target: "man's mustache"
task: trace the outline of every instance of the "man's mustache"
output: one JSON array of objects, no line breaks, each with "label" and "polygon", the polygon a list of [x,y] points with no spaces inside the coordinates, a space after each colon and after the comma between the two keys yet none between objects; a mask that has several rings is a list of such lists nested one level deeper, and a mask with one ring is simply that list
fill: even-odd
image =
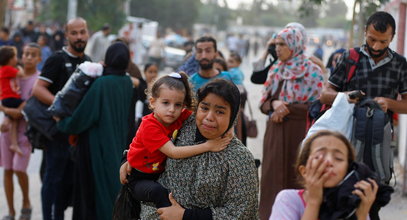
[{"label": "man's mustache", "polygon": [[211,61],[205,58],[202,59],[198,62],[202,62],[205,61],[209,63]]},{"label": "man's mustache", "polygon": [[86,43],[86,42],[82,40],[77,40],[79,41],[75,41],[74,44],[81,43]]}]

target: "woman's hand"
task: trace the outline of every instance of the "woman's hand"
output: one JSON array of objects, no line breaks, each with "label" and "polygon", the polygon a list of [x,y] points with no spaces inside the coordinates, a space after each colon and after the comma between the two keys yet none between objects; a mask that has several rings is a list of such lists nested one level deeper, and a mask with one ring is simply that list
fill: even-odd
[{"label": "woman's hand", "polygon": [[132,168],[128,162],[126,160],[125,164],[124,162],[120,168],[120,181],[122,185],[123,183],[123,185],[127,183],[128,183],[127,176],[128,175],[130,175]]},{"label": "woman's hand", "polygon": [[275,100],[271,102],[272,106],[272,109],[273,107],[274,111],[271,116],[271,120],[275,123],[282,123],[285,116],[289,114],[290,112],[287,107],[288,103],[280,100]]},{"label": "woman's hand", "polygon": [[354,185],[357,189],[352,192],[354,194],[359,196],[361,200],[361,202],[359,206],[356,211],[356,215],[358,219],[359,220],[363,219],[363,220],[367,219],[370,209],[372,205],[375,200],[378,189],[378,186],[375,180],[368,178],[368,181],[363,180],[358,182]]},{"label": "woman's hand", "polygon": [[159,208],[157,211],[157,212],[160,216],[159,215],[160,220],[182,220],[185,210],[184,208],[179,205],[173,197],[172,193],[169,194],[169,199],[172,205],[169,207]]}]

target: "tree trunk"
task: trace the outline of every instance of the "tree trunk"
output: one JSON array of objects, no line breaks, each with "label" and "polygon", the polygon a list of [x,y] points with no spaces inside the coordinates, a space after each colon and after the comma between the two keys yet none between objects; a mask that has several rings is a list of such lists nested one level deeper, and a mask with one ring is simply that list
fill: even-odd
[{"label": "tree trunk", "polygon": [[360,2],[360,9],[358,17],[358,27],[357,40],[357,44],[358,46],[363,44],[364,35],[365,29],[365,25],[366,21],[365,20],[366,14],[367,14],[364,6],[362,2]]},{"label": "tree trunk", "polygon": [[352,22],[350,30],[350,34],[348,43],[348,48],[352,48],[353,46],[354,33],[354,29],[356,22],[356,7],[358,3],[358,0],[355,0],[354,2],[352,14]]},{"label": "tree trunk", "polygon": [[7,5],[7,0],[0,0],[0,26],[8,26],[5,24],[5,20]]}]

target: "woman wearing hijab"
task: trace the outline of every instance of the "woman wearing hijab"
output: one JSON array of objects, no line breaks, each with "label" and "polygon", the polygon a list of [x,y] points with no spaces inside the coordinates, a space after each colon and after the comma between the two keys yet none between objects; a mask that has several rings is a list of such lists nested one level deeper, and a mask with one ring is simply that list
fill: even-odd
[{"label": "woman wearing hijab", "polygon": [[275,42],[277,55],[279,61],[270,68],[268,78],[264,85],[265,86],[261,102],[261,111],[269,116],[265,133],[263,147],[262,173],[261,177],[260,214],[261,219],[268,219],[270,215],[272,205],[275,197],[280,190],[288,188],[294,188],[298,187],[296,183],[294,166],[293,165],[299,145],[305,136],[306,118],[307,110],[310,103],[318,98],[322,89],[323,79],[321,69],[307,58],[304,54],[305,43],[302,32],[296,28],[289,27],[281,31],[277,36]]},{"label": "woman wearing hijab", "polygon": [[132,83],[129,77],[125,73],[130,57],[128,48],[122,43],[114,43],[108,48],[105,58],[105,65],[103,75],[94,81],[86,94],[72,115],[58,122],[58,129],[66,133],[79,135],[77,145],[73,147],[75,150],[74,158],[75,162],[74,206],[73,219],[107,219],[111,220],[113,207],[117,195],[120,188],[120,183],[117,177],[117,170],[119,169],[123,151],[126,147],[129,113],[132,94]]},{"label": "woman wearing hijab", "polygon": [[[253,156],[247,148],[234,136],[225,150],[216,153],[208,152],[193,157],[182,159],[167,159],[165,171],[160,177],[158,181],[172,193],[170,199],[172,206],[156,210],[155,205],[146,203],[142,205],[141,219],[150,220],[159,218],[165,220],[178,220],[215,219],[254,220],[258,219],[258,177]],[[239,111],[240,101],[240,94],[238,88],[230,81],[223,79],[214,79],[201,88],[197,92],[198,104],[196,112],[185,121],[174,142],[176,146],[183,146],[199,144],[207,140],[218,138],[232,128]],[[126,174],[124,164],[121,170],[121,177]]]}]

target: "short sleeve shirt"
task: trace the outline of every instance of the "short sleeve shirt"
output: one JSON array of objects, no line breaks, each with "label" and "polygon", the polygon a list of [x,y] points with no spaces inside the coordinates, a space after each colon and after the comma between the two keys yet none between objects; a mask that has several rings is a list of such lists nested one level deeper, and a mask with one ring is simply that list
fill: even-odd
[{"label": "short sleeve shirt", "polygon": [[303,190],[290,189],[286,189],[279,192],[276,197],[275,201],[272,208],[272,213],[269,219],[272,220],[282,219],[287,220],[300,220],[305,210],[305,203],[302,197]]},{"label": "short sleeve shirt", "polygon": [[17,68],[11,66],[5,65],[0,68],[0,86],[1,90],[0,95],[0,99],[2,100],[6,98],[20,98],[20,96],[17,89],[18,87],[16,83],[16,77],[18,72]]},{"label": "short sleeve shirt", "polygon": [[[389,49],[388,52],[391,53],[389,61],[376,67],[372,67],[368,53],[361,51],[359,52],[360,56],[356,71],[354,75],[348,83],[347,80],[347,57],[349,57],[349,51],[346,51],[343,55],[338,65],[329,78],[329,83],[336,87],[340,92],[345,91],[362,90],[368,98],[383,97],[394,99],[396,99],[398,94],[407,94],[407,64],[406,59]],[[360,49],[363,50],[364,46]]]},{"label": "short sleeve shirt", "polygon": [[232,77],[230,76],[229,72],[223,71],[217,75],[211,78],[207,78],[203,77],[198,73],[193,74],[189,79],[189,80],[193,86],[193,89],[195,92],[199,90],[198,89],[202,87],[207,83],[213,79],[217,78],[221,78],[232,81]]},{"label": "short sleeve shirt", "polygon": [[179,118],[169,126],[167,128],[163,125],[154,117],[154,113],[152,113],[143,117],[142,122],[131,144],[130,145],[130,149],[128,153],[128,161],[132,167],[142,172],[147,173],[161,173],[164,169],[164,164],[167,156],[158,150],[166,143],[171,140],[173,133],[177,130],[181,128],[183,122],[190,116],[192,112],[188,110],[184,109],[181,114]]},{"label": "short sleeve shirt", "polygon": [[[41,72],[39,79],[46,81],[50,83],[49,90],[54,95],[61,90],[70,76],[77,66],[85,61],[90,61],[90,58],[88,56],[78,57],[74,56],[65,50],[56,52],[52,55],[46,60]],[[68,55],[68,59],[70,62],[66,62],[64,56]]]}]

